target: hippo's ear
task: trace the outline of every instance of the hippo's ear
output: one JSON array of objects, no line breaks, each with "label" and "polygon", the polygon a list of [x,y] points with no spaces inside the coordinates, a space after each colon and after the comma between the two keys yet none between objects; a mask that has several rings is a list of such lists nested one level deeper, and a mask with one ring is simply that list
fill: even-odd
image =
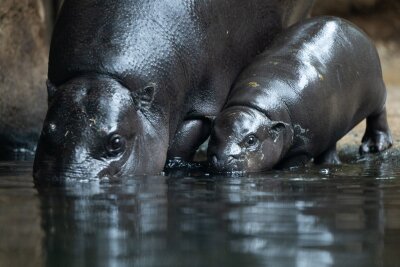
[{"label": "hippo's ear", "polygon": [[48,95],[48,102],[50,102],[54,96],[56,92],[57,88],[56,87],[51,81],[47,79],[46,82],[47,89]]},{"label": "hippo's ear", "polygon": [[269,128],[269,132],[275,141],[283,134],[290,130],[289,124],[286,123],[281,121],[273,121],[270,126]]},{"label": "hippo's ear", "polygon": [[156,84],[154,83],[150,83],[150,84],[143,88],[135,92],[132,92],[132,96],[137,110],[140,110],[149,107],[154,99],[155,92],[156,88]]}]

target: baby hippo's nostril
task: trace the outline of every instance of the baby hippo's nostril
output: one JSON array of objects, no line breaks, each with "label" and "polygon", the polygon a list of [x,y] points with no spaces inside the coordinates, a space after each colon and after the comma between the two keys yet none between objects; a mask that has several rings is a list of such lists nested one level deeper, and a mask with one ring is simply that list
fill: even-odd
[{"label": "baby hippo's nostril", "polygon": [[213,155],[212,155],[211,159],[213,164],[216,165],[218,162],[218,158],[215,154]]}]

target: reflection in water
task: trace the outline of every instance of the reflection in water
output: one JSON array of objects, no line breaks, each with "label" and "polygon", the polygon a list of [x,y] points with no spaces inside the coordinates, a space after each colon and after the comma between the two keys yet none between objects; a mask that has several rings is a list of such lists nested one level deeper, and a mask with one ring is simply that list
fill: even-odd
[{"label": "reflection in water", "polygon": [[[91,181],[86,183],[72,182],[61,187],[38,188],[39,195],[30,194],[31,204],[40,201],[40,215],[33,209],[27,212],[40,217],[32,227],[37,231],[37,244],[41,243],[42,259],[49,266],[83,266],[257,266],[396,266],[400,261],[397,251],[400,244],[400,162],[387,158],[383,164],[378,157],[351,164],[326,168],[310,168],[241,177],[213,177],[207,176],[191,177],[132,177],[116,182]],[[1,190],[12,202],[13,195],[7,188],[0,166]],[[5,231],[17,231],[12,227],[7,225]],[[0,203],[0,210],[5,210],[5,201]],[[7,239],[0,237],[3,244]]]},{"label": "reflection in water", "polygon": [[[62,258],[66,266],[100,265],[111,266],[115,264],[129,263],[137,255],[141,255],[142,245],[155,249],[157,244],[154,233],[166,231],[166,201],[165,197],[166,187],[163,177],[147,177],[140,182],[132,179],[121,184],[108,184],[102,185],[97,182],[82,183],[74,183],[62,188],[40,189],[43,214],[43,226],[47,231],[45,246],[47,251],[47,261],[49,266],[54,266]],[[142,244],[141,239],[148,235],[149,239]]]},{"label": "reflection in water", "polygon": [[21,163],[17,164],[11,163],[4,164],[0,162],[0,266],[44,266],[42,242],[44,235],[41,225],[41,217],[40,202],[37,196],[37,192],[33,186],[32,179],[27,173],[31,173],[31,164]]}]

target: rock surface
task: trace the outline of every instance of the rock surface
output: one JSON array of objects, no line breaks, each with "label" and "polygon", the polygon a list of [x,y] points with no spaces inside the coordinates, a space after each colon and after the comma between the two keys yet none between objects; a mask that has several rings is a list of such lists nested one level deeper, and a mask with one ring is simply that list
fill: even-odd
[{"label": "rock surface", "polygon": [[49,41],[49,22],[47,18],[46,3],[39,0],[1,0],[0,9],[0,160],[15,157],[19,155],[29,156],[35,147],[47,106],[47,99],[45,85],[47,70],[48,45]]}]

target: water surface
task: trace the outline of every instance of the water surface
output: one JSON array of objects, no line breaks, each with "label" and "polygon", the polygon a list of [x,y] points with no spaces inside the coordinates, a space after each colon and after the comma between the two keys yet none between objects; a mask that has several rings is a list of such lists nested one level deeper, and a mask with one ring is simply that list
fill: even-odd
[{"label": "water surface", "polygon": [[341,166],[313,167],[302,168],[289,171],[276,171],[264,174],[231,177],[213,176],[202,173],[190,177],[181,173],[170,176],[152,176],[126,177],[118,181],[70,181],[62,186],[35,187],[31,177],[31,162],[0,162],[0,266],[219,266],[247,266],[400,266],[400,165],[398,152],[364,159],[354,159]]}]

